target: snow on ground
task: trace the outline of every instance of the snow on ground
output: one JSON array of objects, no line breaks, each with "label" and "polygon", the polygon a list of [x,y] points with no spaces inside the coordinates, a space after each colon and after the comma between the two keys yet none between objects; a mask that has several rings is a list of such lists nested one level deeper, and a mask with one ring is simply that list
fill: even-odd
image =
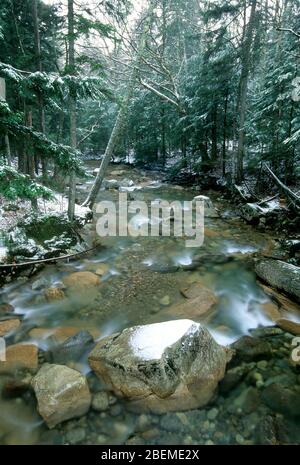
[{"label": "snow on ground", "polygon": [[[10,205],[14,205],[16,202],[11,202],[0,197],[0,231],[3,233],[14,227],[34,210],[32,210],[31,202],[27,200],[19,200],[17,203],[18,210],[10,210],[6,211],[6,208]],[[38,211],[42,214],[59,215],[67,212],[68,208],[68,199],[66,196],[59,193],[54,193],[52,200],[46,200],[38,199]],[[90,208],[75,204],[75,215],[83,220],[90,211]]]}]

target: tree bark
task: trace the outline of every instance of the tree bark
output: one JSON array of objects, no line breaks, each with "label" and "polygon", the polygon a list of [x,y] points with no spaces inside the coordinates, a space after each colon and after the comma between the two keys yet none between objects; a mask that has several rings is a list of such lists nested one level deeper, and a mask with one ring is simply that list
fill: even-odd
[{"label": "tree bark", "polygon": [[212,142],[211,149],[211,158],[213,163],[216,162],[218,153],[217,138],[217,108],[215,104],[212,110],[212,119],[211,138]]},{"label": "tree bark", "polygon": [[253,40],[255,25],[257,0],[252,0],[249,22],[245,32],[245,39],[242,46],[241,68],[241,73],[239,89],[240,89],[239,100],[239,120],[238,143],[236,165],[236,171],[235,175],[237,184],[243,180],[244,174],[243,164],[244,160],[245,144],[245,127],[247,103],[247,94],[251,60],[251,48]]},{"label": "tree bark", "polygon": [[226,149],[227,129],[227,118],[228,104],[229,92],[227,88],[226,92],[224,106],[224,112],[223,131],[223,135],[222,154],[222,173],[225,178],[226,170]]},{"label": "tree bark", "polygon": [[299,267],[293,265],[282,261],[269,259],[265,259],[257,262],[255,266],[255,271],[258,276],[264,281],[270,285],[286,293],[298,302],[300,302],[300,272]]},{"label": "tree bark", "polygon": [[8,134],[5,134],[5,143],[6,157],[7,163],[10,167],[11,165],[11,155],[10,142]]},{"label": "tree bark", "polygon": [[95,181],[89,194],[83,205],[88,206],[92,209],[100,189],[108,166],[114,151],[118,143],[126,125],[126,118],[129,106],[134,93],[134,89],[139,73],[139,67],[141,63],[146,43],[146,35],[150,25],[149,23],[154,9],[155,0],[150,0],[150,4],[147,11],[144,19],[144,23],[142,33],[141,33],[137,48],[137,52],[131,75],[128,82],[126,94],[122,102],[116,121],[107,146],[97,175]]},{"label": "tree bark", "polygon": [[[74,18],[74,0],[68,0],[68,39],[69,45],[68,62],[69,70],[70,74],[75,74],[75,53]],[[76,99],[70,90],[69,102],[70,120],[70,144],[73,149],[76,149],[77,145],[77,126],[76,103]],[[74,217],[75,209],[76,187],[76,177],[74,172],[71,172],[70,175],[69,187],[68,204],[68,216],[70,221],[73,221]]]},{"label": "tree bark", "polygon": [[[37,0],[33,0],[32,7],[32,12],[34,28],[35,49],[36,67],[39,72],[43,71],[42,65],[41,54],[40,36],[39,27],[39,21]],[[45,134],[45,115],[43,97],[40,92],[37,95],[38,104],[39,122],[39,131],[43,134]],[[46,179],[47,175],[47,162],[44,157],[44,155],[41,156],[42,170],[43,175]],[[37,163],[37,169],[38,167],[38,161]]]}]

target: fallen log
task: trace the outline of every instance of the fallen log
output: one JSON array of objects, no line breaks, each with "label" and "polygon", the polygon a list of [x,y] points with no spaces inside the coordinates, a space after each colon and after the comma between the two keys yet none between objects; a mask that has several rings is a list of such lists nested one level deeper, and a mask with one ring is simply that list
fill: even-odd
[{"label": "fallen log", "polygon": [[298,302],[300,302],[300,268],[283,261],[279,260],[267,259],[259,260],[255,265],[255,271],[259,278],[273,287],[277,288],[278,290],[283,291]]}]

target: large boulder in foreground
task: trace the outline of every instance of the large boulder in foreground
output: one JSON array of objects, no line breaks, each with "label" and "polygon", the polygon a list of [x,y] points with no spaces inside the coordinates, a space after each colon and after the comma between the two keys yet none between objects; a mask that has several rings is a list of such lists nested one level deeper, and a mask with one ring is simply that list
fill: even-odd
[{"label": "large boulder in foreground", "polygon": [[278,260],[269,259],[265,259],[257,262],[255,266],[255,270],[257,275],[264,281],[276,288],[287,293],[297,301],[300,302],[300,268],[291,264]]},{"label": "large boulder in foreground", "polygon": [[84,415],[89,410],[91,402],[91,396],[87,382],[85,377],[75,370],[62,365],[44,364],[32,381],[32,385],[36,395],[38,403],[38,411],[50,429],[58,424],[66,420]]},{"label": "large boulder in foreground", "polygon": [[122,332],[106,338],[100,341],[90,354],[89,359],[90,366],[103,381],[119,396],[129,400],[129,405],[132,409],[160,413],[198,408],[208,403],[214,395],[219,381],[223,378],[225,372],[226,364],[231,357],[231,351],[217,344],[208,331],[199,324],[189,320],[175,320],[126,329]]}]

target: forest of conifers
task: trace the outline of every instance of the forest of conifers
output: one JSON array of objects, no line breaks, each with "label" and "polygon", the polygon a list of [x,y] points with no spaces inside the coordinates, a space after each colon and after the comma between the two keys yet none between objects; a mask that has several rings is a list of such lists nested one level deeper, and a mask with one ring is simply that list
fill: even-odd
[{"label": "forest of conifers", "polygon": [[[300,1],[296,0],[245,0],[241,1],[159,0],[152,2],[131,2],[127,0],[86,2],[80,1],[50,2],[35,0],[2,0],[0,10],[0,69],[2,88],[6,85],[6,99],[2,94],[0,120],[1,138],[1,180],[1,193],[13,198],[16,193],[33,199],[50,194],[43,186],[52,187],[70,174],[71,197],[75,198],[74,173],[79,170],[82,157],[100,155],[105,152],[119,109],[123,107],[121,127],[112,144],[111,156],[126,160],[134,158],[139,165],[168,167],[170,177],[183,171],[204,177],[208,173],[229,179],[239,184],[249,175],[258,180],[265,162],[285,184],[295,185],[300,175],[299,166],[300,115],[299,40]],[[39,184],[20,177],[18,173],[27,174]],[[72,204],[69,213],[72,218]]]}]

